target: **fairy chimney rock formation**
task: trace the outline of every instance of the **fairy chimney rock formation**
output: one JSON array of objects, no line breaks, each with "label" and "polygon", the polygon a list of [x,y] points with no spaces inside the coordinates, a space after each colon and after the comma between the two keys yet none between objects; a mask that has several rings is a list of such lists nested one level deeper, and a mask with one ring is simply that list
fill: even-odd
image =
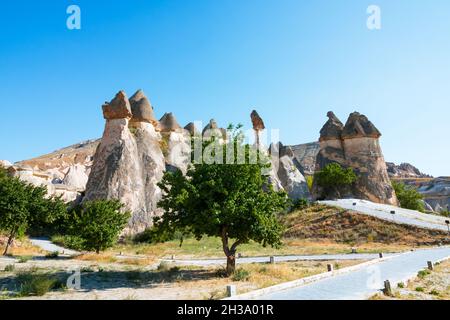
[{"label": "fairy chimney rock formation", "polygon": [[195,136],[199,134],[199,132],[196,127],[194,123],[192,122],[188,123],[184,128],[189,134],[191,136]]},{"label": "fairy chimney rock formation", "polygon": [[[357,176],[357,180],[353,186],[350,194],[346,195],[368,200],[379,203],[397,205],[398,201],[388,175],[386,165],[379,142],[380,132],[367,117],[357,112],[351,113],[344,127],[332,111],[327,114],[329,119],[320,132],[320,150],[317,156],[316,167],[316,171],[320,170],[330,163],[337,163],[344,167],[349,167],[353,169]],[[316,187],[314,191],[316,198],[320,192]]]},{"label": "fairy chimney rock formation", "polygon": [[103,111],[106,121],[104,133],[95,153],[92,167],[87,184],[84,202],[92,200],[105,199],[118,199],[124,204],[126,209],[133,213],[125,233],[133,234],[142,231],[152,224],[152,218],[159,213],[155,205],[160,198],[161,190],[156,186],[163,174],[164,168],[164,158],[159,146],[160,137],[151,123],[149,118],[139,118],[139,125],[132,133],[129,128],[130,118],[149,114],[145,108],[151,107],[140,99],[134,99],[133,104],[140,100],[139,107],[133,109],[136,113],[132,114],[132,109],[125,93],[121,90],[110,103],[106,103],[103,107]]},{"label": "fairy chimney rock formation", "polygon": [[151,123],[155,128],[158,124],[158,121],[155,119],[153,109],[150,102],[142,90],[138,90],[130,99],[130,103],[131,107],[132,117],[130,122],[134,123],[137,122],[146,122]]},{"label": "fairy chimney rock formation", "polygon": [[159,121],[158,131],[167,133],[170,132],[181,131],[181,127],[178,123],[175,117],[172,113],[165,113],[161,119]]},{"label": "fairy chimney rock formation", "polygon": [[104,118],[108,120],[119,119],[131,119],[132,116],[130,103],[124,91],[120,91],[111,102],[107,102],[102,106]]},{"label": "fairy chimney rock formation", "polygon": [[187,171],[190,160],[191,151],[190,138],[186,130],[182,129],[175,117],[172,113],[167,113],[159,120],[159,130],[162,135],[162,145],[164,156],[165,156],[166,170],[171,171],[180,170],[185,174]]}]

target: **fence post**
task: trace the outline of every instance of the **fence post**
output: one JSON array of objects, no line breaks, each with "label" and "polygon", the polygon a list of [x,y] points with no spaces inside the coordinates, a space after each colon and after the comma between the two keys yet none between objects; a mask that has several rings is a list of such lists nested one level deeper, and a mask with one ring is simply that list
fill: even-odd
[{"label": "fence post", "polygon": [[235,285],[227,285],[227,297],[231,297],[235,296],[237,292],[236,287]]}]

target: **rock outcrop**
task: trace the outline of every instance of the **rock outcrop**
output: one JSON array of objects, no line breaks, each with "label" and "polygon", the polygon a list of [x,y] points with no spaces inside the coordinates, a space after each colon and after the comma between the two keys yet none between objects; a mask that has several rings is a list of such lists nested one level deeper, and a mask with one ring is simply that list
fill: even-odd
[{"label": "rock outcrop", "polygon": [[[316,166],[316,171],[320,170],[330,163],[337,163],[345,167],[349,167],[353,169],[357,176],[357,180],[351,189],[351,193],[345,196],[351,196],[362,199],[366,199],[374,202],[394,205],[398,204],[396,196],[388,175],[386,165],[379,142],[379,138],[381,134],[375,126],[363,115],[356,112],[352,113],[344,126],[332,112],[328,112],[328,119],[320,133],[320,150],[317,157]],[[316,185],[315,192],[315,196],[319,198],[321,192]]]},{"label": "rock outcrop", "polygon": [[400,165],[396,165],[396,164],[391,162],[387,162],[386,164],[388,173],[391,178],[398,178],[402,179],[407,178],[432,178],[432,176],[423,173],[418,169],[414,166],[408,163],[401,163]]},{"label": "rock outcrop", "polygon": [[450,177],[439,177],[437,178],[420,178],[416,179],[412,178],[399,179],[399,181],[416,188],[418,192],[422,195],[427,209],[431,211],[439,212],[446,211],[450,211]]},{"label": "rock outcrop", "polygon": [[154,118],[153,108],[150,102],[142,90],[138,90],[130,99],[130,105],[132,113],[132,117],[129,123],[146,123],[144,122],[150,123],[156,128],[158,125],[158,121]]},{"label": "rock outcrop", "polygon": [[218,126],[216,121],[212,118],[207,125],[203,128],[202,135],[204,139],[209,139],[213,138],[217,139],[222,140],[222,141],[227,139],[227,130]]},{"label": "rock outcrop", "polygon": [[294,162],[296,161],[292,150],[292,148],[283,146],[281,142],[270,145],[269,152],[272,165],[269,177],[269,181],[276,191],[283,190],[288,194],[289,198],[293,200],[306,199],[310,199],[310,194],[306,180]]},{"label": "rock outcrop", "polygon": [[319,142],[312,142],[314,143],[309,143],[297,145],[290,146],[294,154],[294,156],[298,164],[299,164],[300,170],[304,175],[313,175],[315,171],[316,161],[317,156],[320,150],[320,146]]},{"label": "rock outcrop", "polygon": [[10,161],[4,160],[0,160],[0,167],[2,167],[6,169],[12,166],[12,163],[8,162]]},{"label": "rock outcrop", "polygon": [[[136,233],[141,231],[152,224],[152,217],[158,214],[156,204],[162,194],[156,184],[162,176],[164,169],[164,158],[159,147],[159,136],[156,132],[150,119],[141,116],[151,112],[143,109],[151,106],[139,103],[139,108],[135,108],[136,116],[132,114],[130,103],[125,93],[120,91],[110,103],[106,103],[103,107],[103,112],[106,123],[103,136],[94,156],[94,161],[87,185],[86,192],[83,202],[99,199],[117,199],[124,203],[127,210],[131,211],[132,215],[125,233]],[[137,95],[144,95],[138,91]],[[145,96],[138,100],[146,99]],[[129,122],[134,117],[135,121]]]},{"label": "rock outcrop", "polygon": [[159,128],[162,136],[162,143],[161,145],[165,156],[166,168],[169,171],[180,170],[185,174],[190,163],[191,155],[191,141],[189,133],[180,126],[172,113],[166,113],[160,120],[160,124]]}]

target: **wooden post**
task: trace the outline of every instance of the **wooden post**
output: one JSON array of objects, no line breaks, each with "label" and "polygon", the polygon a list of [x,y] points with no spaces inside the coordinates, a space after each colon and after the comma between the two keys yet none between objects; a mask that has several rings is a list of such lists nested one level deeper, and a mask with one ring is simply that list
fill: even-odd
[{"label": "wooden post", "polygon": [[173,254],[171,257],[171,260],[175,260],[175,256]]},{"label": "wooden post", "polygon": [[334,269],[332,264],[327,264],[327,268],[328,272],[333,272],[333,268]]},{"label": "wooden post", "polygon": [[387,280],[385,281],[384,282],[384,288],[383,293],[387,296],[391,296],[392,298],[393,294],[390,282],[391,281]]},{"label": "wooden post", "polygon": [[352,254],[356,254],[357,252],[357,248],[352,248]]},{"label": "wooden post", "polygon": [[272,255],[270,258],[270,264],[274,264],[275,263],[275,259]]},{"label": "wooden post", "polygon": [[432,261],[427,261],[427,265],[429,270],[433,271],[434,270],[434,266]]},{"label": "wooden post", "polygon": [[237,258],[242,258],[242,254],[240,253],[238,253],[237,256]]},{"label": "wooden post", "polygon": [[384,255],[381,251],[379,254],[379,257],[380,259],[384,257]]},{"label": "wooden post", "polygon": [[235,296],[237,292],[236,287],[235,285],[228,285],[227,288],[227,297],[231,297]]}]

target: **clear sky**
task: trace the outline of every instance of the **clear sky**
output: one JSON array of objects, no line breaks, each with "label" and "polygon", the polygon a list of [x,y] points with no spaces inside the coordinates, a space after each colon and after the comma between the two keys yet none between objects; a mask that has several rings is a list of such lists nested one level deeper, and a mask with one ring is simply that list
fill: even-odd
[{"label": "clear sky", "polygon": [[[349,113],[356,110],[367,115],[383,134],[381,144],[387,161],[411,163],[423,171],[435,175],[449,175],[450,144],[449,140],[450,108],[450,0],[327,0],[196,0],[148,1],[65,0],[25,1],[2,1],[0,5],[0,96],[1,120],[0,131],[0,158],[15,161],[35,157],[83,140],[101,137],[104,125],[101,110],[102,103],[112,98],[118,90],[123,89],[130,95],[139,88],[143,89],[152,101],[158,119],[165,112],[172,111],[183,126],[190,121],[216,119],[223,127],[229,122],[250,125],[249,114],[253,108],[257,109],[269,128],[279,128],[282,142],[286,144],[298,144],[317,140],[320,129],[326,120],[326,111],[333,110],[344,123]],[[81,30],[69,30],[66,26],[66,9],[71,3],[81,7]],[[366,27],[367,7],[376,3],[381,9],[382,30],[370,30]]]}]

